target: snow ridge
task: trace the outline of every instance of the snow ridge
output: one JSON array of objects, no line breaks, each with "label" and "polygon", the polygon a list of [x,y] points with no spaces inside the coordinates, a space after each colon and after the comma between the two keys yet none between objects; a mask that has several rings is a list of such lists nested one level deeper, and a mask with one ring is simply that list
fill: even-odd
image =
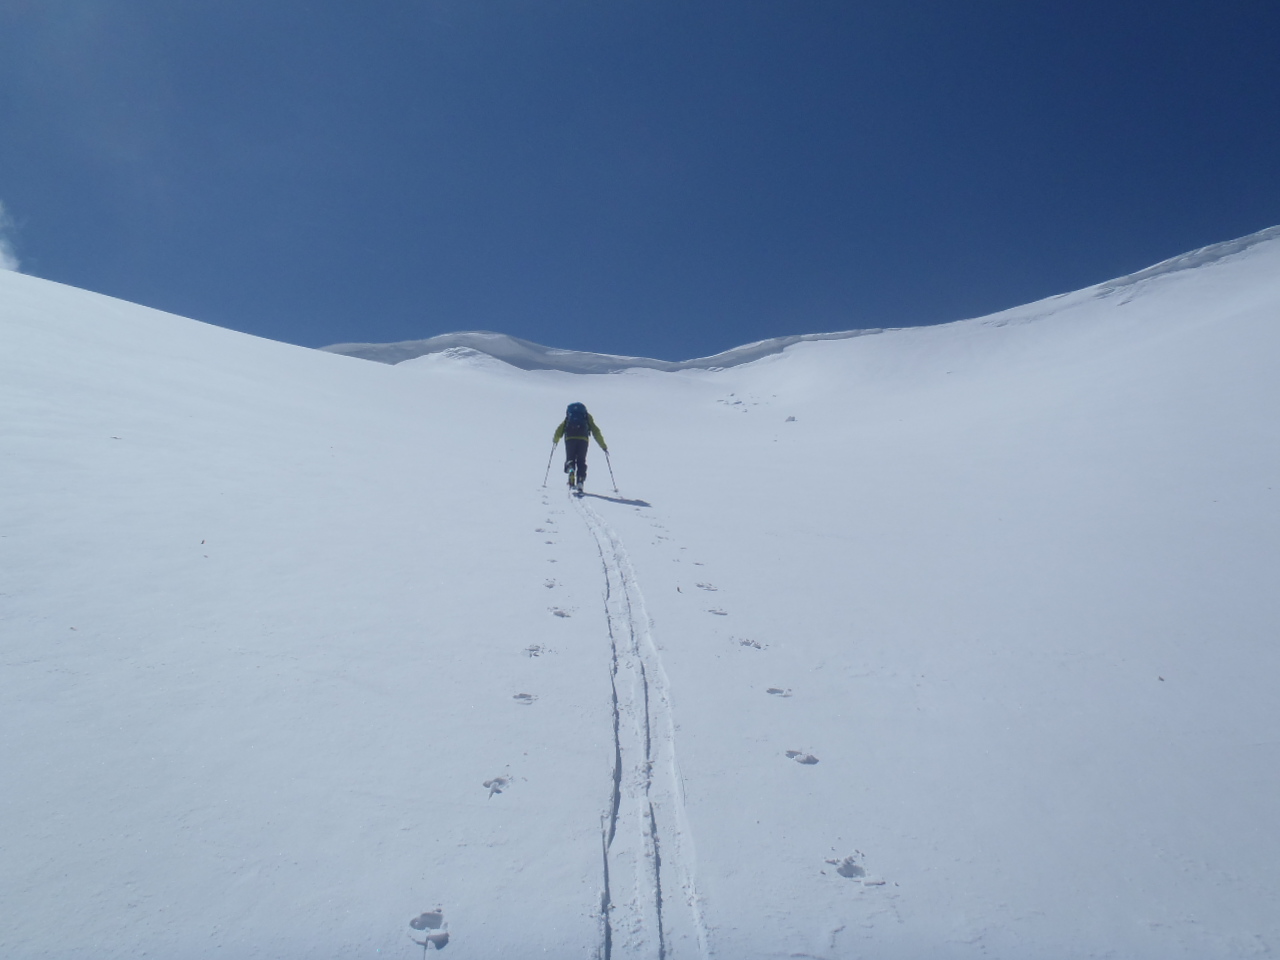
[{"label": "snow ridge", "polygon": [[826,333],[791,335],[753,342],[707,357],[681,361],[668,361],[553,348],[504,334],[487,331],[454,332],[424,339],[383,344],[361,343],[341,343],[318,348],[324,351],[393,365],[429,356],[444,355],[452,359],[464,359],[478,354],[488,356],[523,370],[552,370],[583,374],[611,374],[639,368],[673,372],[690,369],[717,370],[738,366],[782,352],[789,346],[802,342],[846,339],[886,332],[878,327]]},{"label": "snow ridge", "polygon": [[[605,605],[612,652],[611,673],[615,757],[609,804],[602,818],[603,875],[600,958],[607,960],[617,957],[676,960],[683,956],[709,957],[708,938],[695,885],[693,847],[684,804],[683,783],[676,756],[667,677],[649,629],[649,621],[631,562],[618,536],[585,501],[572,498],[596,542],[605,575]],[[670,910],[673,889],[678,891],[685,910]]]},{"label": "snow ridge", "polygon": [[[782,336],[741,345],[711,356],[681,361],[669,361],[554,348],[493,331],[464,331],[448,333],[428,338],[387,343],[339,343],[318,348],[324,351],[393,365],[426,357],[440,357],[474,362],[478,357],[489,357],[523,370],[552,370],[581,374],[613,374],[635,369],[650,369],[668,372],[687,370],[715,371],[744,365],[782,352],[798,343],[844,339],[895,332],[899,329],[874,327],[833,332]],[[1217,263],[1268,242],[1280,240],[1280,226],[1274,226],[1237,239],[1215,243],[1091,287],[1063,293],[978,318],[986,325],[997,326],[1040,319],[1084,298],[1104,297],[1148,280]]]},{"label": "snow ridge", "polygon": [[1280,226],[1273,226],[1240,238],[1216,243],[1173,257],[1133,273],[1113,279],[1097,286],[1097,295],[1104,295],[1145,280],[1211,264],[1246,251],[1262,243],[1280,238]]}]

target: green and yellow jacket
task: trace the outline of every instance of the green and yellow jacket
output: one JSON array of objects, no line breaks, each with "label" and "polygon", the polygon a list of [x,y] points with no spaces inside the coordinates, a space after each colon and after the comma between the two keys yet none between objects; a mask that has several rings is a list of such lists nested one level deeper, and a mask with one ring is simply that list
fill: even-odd
[{"label": "green and yellow jacket", "polygon": [[[588,414],[588,421],[590,436],[594,437],[602,450],[607,451],[607,446],[599,429],[595,423],[592,416]],[[578,439],[589,440],[589,436],[565,436],[567,417],[556,429],[553,438],[553,444],[557,443],[563,438],[567,440],[572,439]]]}]

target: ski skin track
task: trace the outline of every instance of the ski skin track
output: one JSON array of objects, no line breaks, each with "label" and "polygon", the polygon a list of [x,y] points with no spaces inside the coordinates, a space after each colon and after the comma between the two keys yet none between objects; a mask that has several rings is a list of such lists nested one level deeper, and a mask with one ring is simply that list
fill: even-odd
[{"label": "ski skin track", "polygon": [[[586,502],[571,493],[570,497],[596,541],[605,577],[604,597],[611,647],[611,675],[614,740],[614,765],[610,798],[602,818],[601,959],[640,958],[647,960],[682,960],[695,955],[702,960],[711,958],[709,940],[695,883],[693,846],[684,803],[683,782],[677,762],[666,672],[649,630],[649,621],[633,568],[619,537]],[[680,902],[666,903],[673,890],[680,890]]]}]

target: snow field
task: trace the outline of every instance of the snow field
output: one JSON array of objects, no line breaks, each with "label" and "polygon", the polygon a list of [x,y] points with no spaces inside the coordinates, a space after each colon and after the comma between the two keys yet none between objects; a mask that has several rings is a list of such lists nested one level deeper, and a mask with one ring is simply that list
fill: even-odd
[{"label": "snow field", "polygon": [[[387,366],[263,341],[19,275],[0,273],[1,503],[0,817],[0,902],[16,905],[0,942],[6,956],[418,956],[429,934],[459,958],[533,954],[615,957],[1239,957],[1280,949],[1280,712],[1272,689],[1277,670],[1277,356],[1280,243],[1271,240],[965,323],[803,344],[739,367],[593,376],[517,369],[462,350]],[[542,489],[551,433],[570,400],[586,401],[610,444],[620,495],[594,447],[585,499],[567,497],[556,460]]]}]

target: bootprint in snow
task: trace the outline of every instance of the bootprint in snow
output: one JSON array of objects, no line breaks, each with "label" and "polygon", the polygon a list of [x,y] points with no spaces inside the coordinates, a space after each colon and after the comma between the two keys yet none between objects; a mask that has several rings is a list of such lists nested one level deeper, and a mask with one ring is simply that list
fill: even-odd
[{"label": "bootprint in snow", "polygon": [[858,862],[860,855],[855,850],[855,854],[842,859],[826,859],[826,863],[837,866],[836,873],[843,877],[852,879],[865,877],[866,873],[865,868]]},{"label": "bootprint in snow", "polygon": [[435,910],[425,912],[409,922],[409,926],[415,930],[422,931],[434,931],[425,935],[424,939],[419,940],[408,934],[409,938],[416,944],[423,947],[424,956],[428,949],[441,950],[449,943],[450,936],[443,918],[443,912],[440,907]]},{"label": "bootprint in snow", "polygon": [[826,863],[836,867],[836,873],[841,877],[848,879],[861,880],[863,886],[868,887],[886,886],[886,880],[879,878],[869,878],[863,863],[864,855],[861,851],[855,850],[853,854],[842,859],[830,858],[825,860]]}]

